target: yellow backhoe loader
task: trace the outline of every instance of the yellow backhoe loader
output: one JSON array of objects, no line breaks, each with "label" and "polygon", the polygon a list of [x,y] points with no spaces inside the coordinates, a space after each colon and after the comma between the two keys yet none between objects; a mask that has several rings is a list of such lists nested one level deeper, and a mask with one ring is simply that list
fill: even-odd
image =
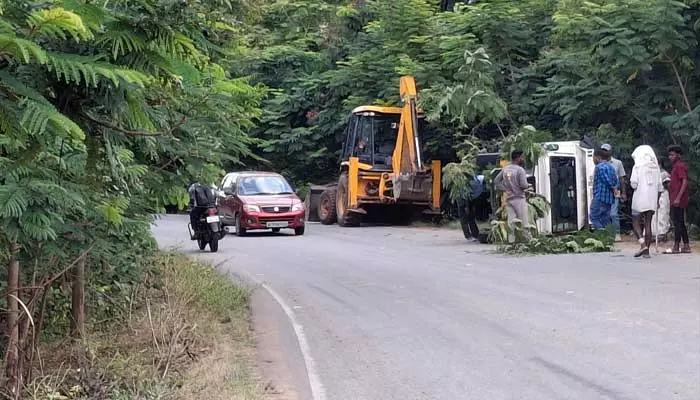
[{"label": "yellow backhoe loader", "polygon": [[416,85],[413,76],[401,76],[400,83],[401,107],[360,106],[353,110],[348,121],[340,162],[340,176],[337,183],[325,186],[311,186],[306,202],[307,220],[320,222],[327,225],[337,222],[342,226],[357,226],[370,211],[380,217],[391,215],[392,222],[408,223],[416,211],[435,216],[440,216],[441,180],[441,164],[439,160],[423,161],[419,128],[424,117],[416,108]]}]

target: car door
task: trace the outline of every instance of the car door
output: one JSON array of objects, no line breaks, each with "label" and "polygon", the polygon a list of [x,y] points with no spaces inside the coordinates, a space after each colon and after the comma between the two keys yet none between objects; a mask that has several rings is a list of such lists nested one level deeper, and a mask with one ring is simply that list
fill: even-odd
[{"label": "car door", "polygon": [[232,190],[233,182],[235,177],[232,175],[228,175],[222,180],[221,188],[223,195],[219,200],[219,212],[223,219],[225,224],[231,224],[234,222],[232,204],[233,191]]}]

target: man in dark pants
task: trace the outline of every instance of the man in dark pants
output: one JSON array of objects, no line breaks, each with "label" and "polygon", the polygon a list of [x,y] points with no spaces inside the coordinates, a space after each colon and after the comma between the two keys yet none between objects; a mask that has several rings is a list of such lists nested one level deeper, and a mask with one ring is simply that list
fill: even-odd
[{"label": "man in dark pants", "polygon": [[[669,199],[671,203],[671,210],[670,214],[674,229],[674,245],[672,249],[672,253],[691,253],[688,233],[685,221],[685,211],[688,206],[689,200],[689,194],[688,171],[687,166],[682,159],[683,151],[681,147],[677,145],[672,145],[667,148],[669,158],[673,164],[669,189]],[[680,247],[681,241],[683,242],[683,248]]]},{"label": "man in dark pants", "polygon": [[465,237],[468,241],[475,242],[479,240],[479,230],[476,221],[476,213],[477,211],[476,202],[483,193],[483,175],[475,176],[471,183],[471,189],[468,194],[466,189],[458,202],[458,214],[462,230]]}]

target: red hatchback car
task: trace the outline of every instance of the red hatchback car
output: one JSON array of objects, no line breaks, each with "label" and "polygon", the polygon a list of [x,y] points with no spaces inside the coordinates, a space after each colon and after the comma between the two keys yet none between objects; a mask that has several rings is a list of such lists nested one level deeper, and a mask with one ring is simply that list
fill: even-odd
[{"label": "red hatchback car", "polygon": [[305,211],[303,202],[294,192],[291,186],[285,178],[278,173],[252,171],[228,173],[223,179],[220,188],[221,192],[218,202],[219,212],[224,226],[235,226],[237,236],[244,236],[248,231],[270,229],[274,232],[278,232],[282,229],[293,229],[296,235],[303,235],[305,228]]}]

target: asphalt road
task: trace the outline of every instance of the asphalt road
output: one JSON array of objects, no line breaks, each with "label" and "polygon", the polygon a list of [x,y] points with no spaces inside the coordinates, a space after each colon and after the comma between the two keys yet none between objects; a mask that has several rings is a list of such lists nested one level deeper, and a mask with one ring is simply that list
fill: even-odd
[{"label": "asphalt road", "polygon": [[[230,235],[221,243],[219,254],[200,253],[187,237],[186,216],[165,216],[154,230],[161,246],[198,254],[221,270],[256,278],[278,294],[302,328],[323,392],[320,396],[328,400],[519,399],[600,399],[700,400],[700,256],[659,255],[650,260],[634,259],[627,253],[514,258],[489,254],[481,245],[465,243],[458,231],[418,228],[382,227],[346,228],[309,225],[305,237],[267,234],[241,238]],[[304,364],[295,342],[286,337],[277,341],[288,356],[299,358],[289,369],[298,376]],[[277,316],[285,319],[283,311],[255,311]],[[281,336],[294,335],[292,328],[279,329]],[[300,397],[310,397],[307,390],[299,389]]]}]

